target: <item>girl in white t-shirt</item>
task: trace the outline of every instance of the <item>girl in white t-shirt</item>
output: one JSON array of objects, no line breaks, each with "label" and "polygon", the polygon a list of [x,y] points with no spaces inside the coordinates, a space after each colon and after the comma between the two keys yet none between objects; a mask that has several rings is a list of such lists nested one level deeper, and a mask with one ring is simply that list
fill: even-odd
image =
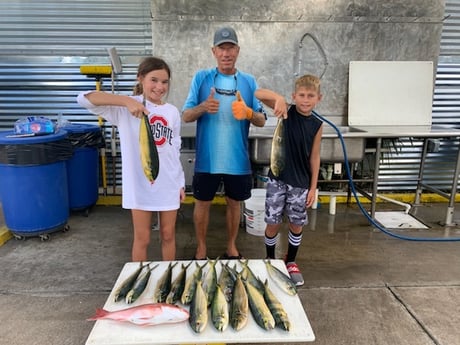
[{"label": "girl in white t-shirt", "polygon": [[[134,96],[122,95],[117,95],[100,91],[89,91],[80,93],[77,99],[78,103],[92,113],[101,116],[118,128],[122,159],[122,207],[131,210],[134,232],[134,236],[132,248],[132,261],[147,261],[152,219],[152,211],[159,211],[160,217],[160,229],[162,260],[175,260],[176,251],[175,236],[175,227],[178,209],[185,196],[185,181],[183,169],[180,160],[181,139],[180,134],[181,118],[178,109],[174,106],[163,101],[163,97],[168,94],[171,75],[170,69],[166,62],[156,57],[147,57],[139,65],[137,76],[138,84],[134,87]],[[141,119],[144,115],[148,115],[159,157],[159,174],[152,185],[144,174],[140,158],[139,131]]]}]

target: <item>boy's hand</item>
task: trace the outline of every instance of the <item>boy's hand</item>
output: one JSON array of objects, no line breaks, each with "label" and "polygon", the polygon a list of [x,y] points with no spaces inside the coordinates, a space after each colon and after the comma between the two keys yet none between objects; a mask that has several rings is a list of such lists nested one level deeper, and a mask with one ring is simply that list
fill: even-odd
[{"label": "boy's hand", "polygon": [[284,97],[282,97],[276,99],[275,104],[273,109],[274,111],[274,115],[279,119],[283,118],[286,119],[287,119],[288,116],[287,111],[287,105],[285,101]]},{"label": "boy's hand", "polygon": [[241,120],[250,119],[253,117],[253,110],[247,106],[241,96],[240,92],[238,90],[236,94],[236,99],[232,104],[232,109],[233,115],[237,120]]},{"label": "boy's hand", "polygon": [[308,192],[306,200],[306,207],[309,208],[312,206],[315,200],[316,188],[315,190],[311,190],[311,188]]}]

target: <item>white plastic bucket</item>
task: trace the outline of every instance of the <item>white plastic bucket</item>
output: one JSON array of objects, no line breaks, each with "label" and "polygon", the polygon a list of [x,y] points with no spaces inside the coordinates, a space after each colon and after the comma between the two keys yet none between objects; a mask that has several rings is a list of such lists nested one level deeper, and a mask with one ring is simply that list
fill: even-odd
[{"label": "white plastic bucket", "polygon": [[251,189],[251,198],[263,198],[265,202],[266,193],[266,189],[262,188]]},{"label": "white plastic bucket", "polygon": [[247,233],[257,236],[264,236],[265,232],[266,223],[264,222],[265,210],[265,197],[266,189],[251,189],[251,198],[245,201],[244,213],[245,217],[246,229]]}]

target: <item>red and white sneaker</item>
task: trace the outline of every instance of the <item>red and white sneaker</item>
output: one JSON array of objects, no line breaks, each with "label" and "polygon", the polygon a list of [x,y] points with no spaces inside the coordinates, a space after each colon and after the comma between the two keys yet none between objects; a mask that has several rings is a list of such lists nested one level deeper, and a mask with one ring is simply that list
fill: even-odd
[{"label": "red and white sneaker", "polygon": [[286,263],[286,267],[291,279],[296,286],[300,286],[304,284],[304,280],[302,275],[299,269],[297,264],[294,262],[288,262],[290,263]]}]

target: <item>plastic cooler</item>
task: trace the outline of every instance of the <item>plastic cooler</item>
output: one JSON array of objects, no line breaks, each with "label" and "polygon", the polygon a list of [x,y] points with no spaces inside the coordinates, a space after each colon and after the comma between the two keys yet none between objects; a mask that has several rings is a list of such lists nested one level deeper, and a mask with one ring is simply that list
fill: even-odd
[{"label": "plastic cooler", "polygon": [[6,226],[17,237],[42,235],[59,230],[65,230],[69,215],[68,188],[67,182],[66,161],[71,157],[72,149],[66,131],[59,131],[53,134],[27,137],[12,137],[15,133],[11,131],[0,132],[0,194]]},{"label": "plastic cooler", "polygon": [[104,145],[103,138],[100,127],[96,125],[80,124],[70,124],[61,128],[68,132],[73,151],[72,158],[67,161],[67,165],[69,204],[70,210],[74,211],[87,210],[97,202],[98,196],[99,163],[98,158],[98,148]]}]

